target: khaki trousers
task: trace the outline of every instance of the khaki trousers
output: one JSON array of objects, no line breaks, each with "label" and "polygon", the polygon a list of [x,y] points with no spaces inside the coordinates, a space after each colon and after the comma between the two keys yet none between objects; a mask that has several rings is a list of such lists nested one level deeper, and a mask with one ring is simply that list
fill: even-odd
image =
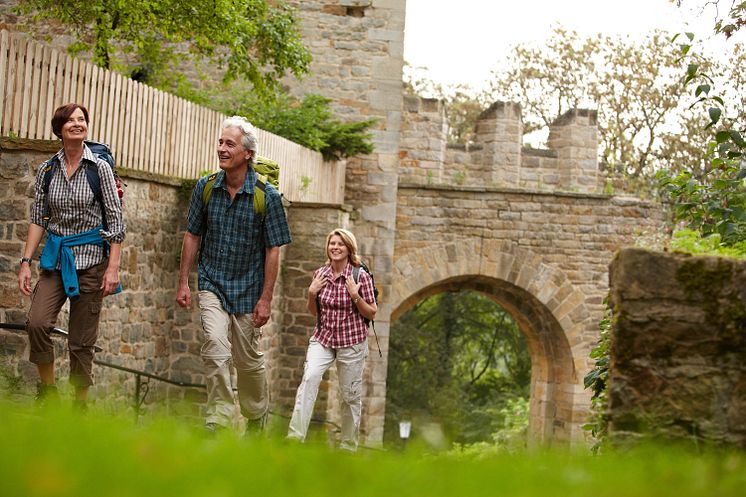
[{"label": "khaki trousers", "polygon": [[[70,382],[77,387],[90,387],[93,383],[92,367],[94,352],[93,348],[98,336],[98,328],[103,295],[101,288],[102,279],[108,262],[104,262],[85,270],[77,271],[80,293],[77,298],[71,299],[70,304],[68,345],[70,362]],[[30,362],[37,364],[48,364],[54,362],[54,349],[50,334],[56,323],[59,312],[67,299],[60,271],[41,270],[39,279],[34,290],[26,323],[30,346]]]},{"label": "khaki trousers", "polygon": [[231,381],[231,359],[236,369],[238,396],[241,414],[249,420],[260,419],[266,415],[268,408],[268,389],[266,375],[264,354],[259,351],[259,344],[262,334],[261,329],[253,326],[250,314],[228,314],[215,294],[208,291],[199,291],[199,303],[204,334],[204,342],[201,349],[201,356],[204,363],[208,397],[206,423],[215,423],[222,426],[229,426],[235,418],[235,409],[234,396]]},{"label": "khaki trousers", "polygon": [[339,386],[342,399],[342,411],[341,448],[353,451],[357,449],[362,406],[362,378],[368,351],[368,339],[354,346],[337,349],[329,348],[320,344],[315,338],[311,337],[304,366],[304,374],[296,396],[295,404],[288,432],[288,437],[303,441],[306,437],[320,383],[324,374],[336,359]]}]

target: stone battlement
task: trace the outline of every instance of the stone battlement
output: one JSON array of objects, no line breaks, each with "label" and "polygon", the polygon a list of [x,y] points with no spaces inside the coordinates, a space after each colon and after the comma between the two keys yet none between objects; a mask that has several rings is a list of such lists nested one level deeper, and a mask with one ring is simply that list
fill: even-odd
[{"label": "stone battlement", "polygon": [[522,142],[523,132],[521,105],[511,102],[495,102],[478,117],[474,144],[463,148],[447,146],[447,125],[443,101],[432,99],[422,99],[408,94],[404,99],[403,113],[400,180],[405,183],[426,184],[452,184],[466,186],[485,186],[547,191],[566,191],[588,193],[600,192],[597,159],[597,113],[591,110],[573,109],[560,116],[550,127],[547,149],[535,149],[524,147]]}]

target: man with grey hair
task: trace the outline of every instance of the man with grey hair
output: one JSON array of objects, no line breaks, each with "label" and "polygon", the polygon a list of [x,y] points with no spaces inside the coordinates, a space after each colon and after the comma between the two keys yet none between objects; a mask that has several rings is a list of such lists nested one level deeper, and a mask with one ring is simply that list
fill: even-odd
[{"label": "man with grey hair", "polygon": [[[234,116],[224,120],[217,150],[220,170],[208,183],[208,176],[199,179],[192,193],[182,250],[176,301],[183,308],[191,308],[189,272],[199,253],[198,274],[199,300],[204,337],[201,354],[205,367],[208,399],[205,426],[210,432],[229,426],[235,414],[230,368],[231,358],[236,369],[238,396],[241,413],[247,420],[247,432],[257,432],[263,430],[268,410],[268,392],[263,352],[260,351],[261,327],[270,319],[272,296],[278,272],[280,246],[292,242],[280,195],[270,183],[264,184],[265,209],[263,214],[255,212],[253,200],[257,179],[254,169],[258,147],[255,129],[244,117]],[[204,188],[213,188],[208,198],[203,194]]]}]

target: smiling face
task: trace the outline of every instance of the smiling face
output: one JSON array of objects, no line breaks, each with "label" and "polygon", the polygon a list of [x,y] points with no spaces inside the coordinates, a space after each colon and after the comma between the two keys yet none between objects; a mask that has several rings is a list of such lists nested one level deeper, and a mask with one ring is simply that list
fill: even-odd
[{"label": "smiling face", "polygon": [[81,108],[76,108],[63,124],[61,130],[61,137],[64,142],[81,141],[87,138],[88,124],[86,118]]},{"label": "smiling face", "polygon": [[327,256],[332,263],[337,262],[346,262],[350,253],[349,250],[340,236],[335,234],[330,237],[327,247]]},{"label": "smiling face", "polygon": [[252,151],[245,149],[242,141],[243,135],[240,129],[235,127],[228,127],[223,129],[219,142],[217,151],[219,160],[219,167],[224,170],[229,170],[238,169],[247,165],[253,153]]}]

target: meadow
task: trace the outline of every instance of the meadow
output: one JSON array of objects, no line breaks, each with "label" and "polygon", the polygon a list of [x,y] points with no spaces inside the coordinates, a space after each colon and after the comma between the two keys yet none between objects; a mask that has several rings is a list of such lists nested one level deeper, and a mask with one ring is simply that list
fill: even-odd
[{"label": "meadow", "polygon": [[586,448],[521,451],[512,453],[464,452],[431,453],[426,447],[411,445],[402,451],[364,449],[352,454],[333,449],[321,442],[297,444],[284,441],[278,431],[260,439],[245,439],[229,431],[209,438],[195,421],[151,413],[135,422],[132,414],[94,406],[84,416],[64,406],[42,412],[31,404],[0,400],[0,497],[95,497],[175,496],[224,497],[252,495],[295,496],[466,496],[586,496],[591,497],[677,496],[743,496],[746,485],[746,456],[743,452],[686,450],[669,446],[649,447],[592,455]]}]

